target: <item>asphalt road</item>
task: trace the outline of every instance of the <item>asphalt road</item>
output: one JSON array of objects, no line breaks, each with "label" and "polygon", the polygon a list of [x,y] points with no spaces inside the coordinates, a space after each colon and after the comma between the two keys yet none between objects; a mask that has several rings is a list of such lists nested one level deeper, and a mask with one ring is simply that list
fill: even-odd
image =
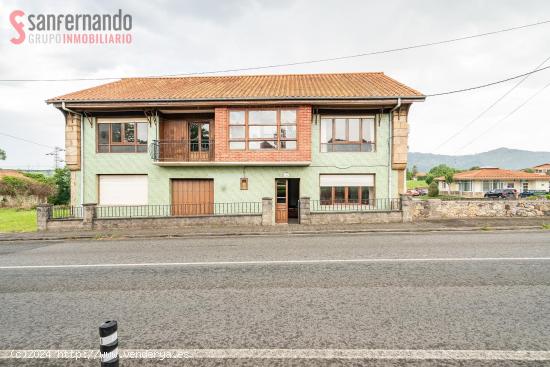
[{"label": "asphalt road", "polygon": [[[103,320],[118,319],[120,348],[146,350],[175,349],[190,354],[191,359],[157,360],[121,360],[121,366],[172,365],[280,365],[471,366],[550,366],[550,231],[505,232],[239,237],[192,239],[50,242],[0,244],[0,351],[5,354],[14,349],[98,350],[98,326]],[[35,360],[0,359],[0,365],[66,366],[99,365],[98,360]],[[547,352],[548,361],[534,361],[512,356],[511,351]],[[496,360],[474,359],[473,354],[506,351],[507,355]],[[273,354],[269,359],[246,358],[245,351]],[[429,353],[433,351],[451,351],[448,358],[434,360]],[[334,356],[351,350],[365,353],[348,359]],[[384,358],[373,356],[372,349],[390,354]],[[411,358],[399,356],[409,350],[415,350]],[[227,358],[212,358],[214,353],[227,353]],[[462,358],[455,351],[473,351]]]}]

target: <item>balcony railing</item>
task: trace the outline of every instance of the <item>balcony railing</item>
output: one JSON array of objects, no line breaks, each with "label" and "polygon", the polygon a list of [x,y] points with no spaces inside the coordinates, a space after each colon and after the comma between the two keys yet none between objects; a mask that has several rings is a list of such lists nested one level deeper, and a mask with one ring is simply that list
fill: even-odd
[{"label": "balcony railing", "polygon": [[214,160],[214,141],[212,140],[203,141],[191,140],[154,140],[150,145],[150,150],[151,158],[156,162],[205,162]]}]

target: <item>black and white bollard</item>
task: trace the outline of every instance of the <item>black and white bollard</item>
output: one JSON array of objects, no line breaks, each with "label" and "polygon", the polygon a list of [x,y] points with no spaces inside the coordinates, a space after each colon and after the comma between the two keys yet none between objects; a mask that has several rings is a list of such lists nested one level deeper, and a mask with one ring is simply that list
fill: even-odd
[{"label": "black and white bollard", "polygon": [[100,340],[100,352],[101,366],[110,367],[119,367],[118,345],[117,326],[117,321],[112,320],[104,322],[99,328]]}]

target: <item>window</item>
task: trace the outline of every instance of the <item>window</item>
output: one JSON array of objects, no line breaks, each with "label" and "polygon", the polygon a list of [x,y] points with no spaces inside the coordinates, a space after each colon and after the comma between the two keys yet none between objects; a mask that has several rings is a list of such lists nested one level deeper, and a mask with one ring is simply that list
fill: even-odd
[{"label": "window", "polygon": [[148,134],[148,125],[144,122],[134,122],[106,123],[101,122],[97,124],[97,152],[102,153],[124,153],[147,152]]},{"label": "window", "polygon": [[337,117],[333,118],[325,117],[321,118],[321,152],[371,152],[375,150],[375,120],[374,116],[361,118],[357,117],[347,117],[349,118]]},{"label": "window", "polygon": [[148,205],[148,180],[147,175],[99,175],[99,205]]},{"label": "window", "polygon": [[462,192],[471,192],[471,181],[458,181],[459,191]]},{"label": "window", "polygon": [[320,205],[345,204],[369,204],[369,200],[374,199],[374,175],[320,175]]},{"label": "window", "polygon": [[[483,191],[485,192],[497,189],[501,189],[504,188],[504,183],[501,181],[483,181]],[[513,189],[513,185],[512,183],[512,187]]]},{"label": "window", "polygon": [[245,110],[241,111],[233,110],[229,112],[229,148],[232,150],[243,150],[247,149],[252,150],[272,150],[276,149],[285,150],[292,150],[296,149],[297,145],[296,141],[297,137],[297,110]]}]

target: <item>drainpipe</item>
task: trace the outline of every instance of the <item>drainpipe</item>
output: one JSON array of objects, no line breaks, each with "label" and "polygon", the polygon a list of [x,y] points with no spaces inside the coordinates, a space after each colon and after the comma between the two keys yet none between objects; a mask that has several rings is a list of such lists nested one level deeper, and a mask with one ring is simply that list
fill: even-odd
[{"label": "drainpipe", "polygon": [[388,194],[389,198],[392,198],[392,161],[392,151],[393,129],[393,112],[401,107],[402,102],[400,96],[397,100],[397,104],[390,110],[389,117],[389,135],[388,148],[389,154],[388,177]]},{"label": "drainpipe", "polygon": [[84,116],[77,112],[66,107],[65,103],[63,100],[61,107],[63,111],[77,115],[79,115],[81,119],[80,146],[81,144],[80,151],[81,164],[80,183],[80,204],[82,205],[84,202],[84,125]]}]

